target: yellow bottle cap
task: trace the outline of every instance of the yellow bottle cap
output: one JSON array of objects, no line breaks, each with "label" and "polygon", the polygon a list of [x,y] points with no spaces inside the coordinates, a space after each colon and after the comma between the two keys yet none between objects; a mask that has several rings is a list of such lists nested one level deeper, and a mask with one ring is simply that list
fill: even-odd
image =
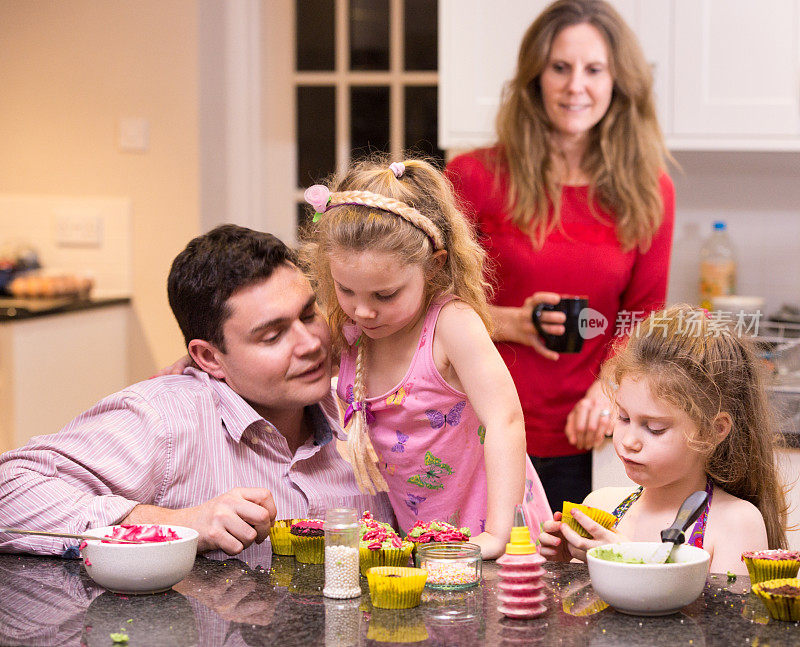
[{"label": "yellow bottle cap", "polygon": [[537,548],[535,544],[530,541],[530,536],[528,526],[514,526],[511,530],[511,540],[506,547],[506,554],[513,554],[517,555],[528,554],[533,554],[537,552]]}]

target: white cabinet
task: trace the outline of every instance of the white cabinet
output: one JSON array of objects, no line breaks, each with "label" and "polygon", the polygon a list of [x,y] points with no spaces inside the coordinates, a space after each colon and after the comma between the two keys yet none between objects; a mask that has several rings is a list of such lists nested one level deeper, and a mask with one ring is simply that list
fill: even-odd
[{"label": "white cabinet", "polygon": [[547,0],[495,0],[489,3],[484,0],[439,0],[439,145],[441,149],[470,148],[486,144],[494,140],[494,122],[504,83],[514,74],[518,47],[525,30],[547,4]]},{"label": "white cabinet", "polygon": [[[720,150],[800,150],[800,0],[772,0],[767,4],[744,0],[611,0],[640,39],[645,55],[653,70],[657,107],[662,128],[671,149]],[[549,3],[544,0],[440,0],[440,60],[439,145],[447,150],[490,144],[495,138],[494,121],[504,82],[512,76],[522,35],[538,13]]]},{"label": "white cabinet", "polygon": [[744,0],[675,0],[672,31],[674,36],[673,105],[673,120],[669,130],[672,140],[686,148],[735,148],[800,149],[800,0],[771,0],[767,3]]},{"label": "white cabinet", "polygon": [[114,305],[107,307],[48,315],[0,324],[0,453],[24,445],[32,436],[56,432],[73,418],[105,396],[125,387],[127,383],[127,362],[129,305]]}]

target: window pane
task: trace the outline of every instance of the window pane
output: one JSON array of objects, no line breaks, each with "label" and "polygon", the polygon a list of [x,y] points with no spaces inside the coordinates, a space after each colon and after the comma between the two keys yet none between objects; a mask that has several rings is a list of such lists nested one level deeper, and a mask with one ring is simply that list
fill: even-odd
[{"label": "window pane", "polygon": [[299,186],[306,187],[322,179],[335,171],[336,162],[335,147],[335,86],[297,86],[297,180]]},{"label": "window pane", "polygon": [[355,70],[389,70],[389,0],[350,0],[350,12],[349,16],[350,34],[350,69]]},{"label": "window pane", "polygon": [[438,70],[438,35],[437,31],[438,13],[438,3],[434,0],[405,0],[404,6],[405,32],[404,36],[405,70]]},{"label": "window pane", "polygon": [[335,50],[334,42],[335,24],[334,0],[296,0],[296,63],[298,71],[329,70],[334,70]]},{"label": "window pane", "polygon": [[388,86],[367,87],[355,86],[351,88],[351,155],[353,159],[364,155],[369,152],[380,151],[388,152],[390,136],[390,90]]},{"label": "window pane", "polygon": [[440,165],[444,166],[444,152],[438,148],[438,137],[437,133],[438,123],[437,103],[438,99],[438,89],[434,86],[407,86],[405,90],[405,140],[404,145],[406,150],[419,152],[433,157],[439,161]]}]

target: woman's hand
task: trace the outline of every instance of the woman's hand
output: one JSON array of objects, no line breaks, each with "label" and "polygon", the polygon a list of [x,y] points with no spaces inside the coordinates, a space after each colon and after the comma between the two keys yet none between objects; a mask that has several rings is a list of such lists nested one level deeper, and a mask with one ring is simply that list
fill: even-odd
[{"label": "woman's hand", "polygon": [[587,391],[585,395],[574,407],[568,415],[565,433],[569,442],[577,448],[583,450],[592,449],[602,443],[603,439],[613,432],[614,422],[614,407],[603,391],[601,383],[597,379]]},{"label": "woman's hand", "polygon": [[612,543],[620,543],[628,540],[615,531],[603,527],[575,507],[571,512],[573,518],[593,537],[587,538],[581,536],[566,524],[562,523],[560,530],[570,556],[581,561],[586,562],[586,552],[594,547]]},{"label": "woman's hand", "polygon": [[183,374],[184,369],[190,367],[197,367],[190,356],[187,354],[177,360],[172,364],[161,369],[151,377],[159,377],[169,375],[179,375]]},{"label": "woman's hand", "polygon": [[[525,300],[521,307],[508,307],[494,306],[490,308],[495,326],[493,337],[494,341],[507,341],[530,346],[545,358],[555,361],[559,358],[559,354],[546,348],[535,328],[532,320],[534,308],[539,304],[544,303],[554,305],[560,302],[561,298],[559,294],[551,292],[536,292]],[[540,321],[545,332],[554,335],[564,334],[566,317],[565,313],[553,311],[543,311],[540,316]]]}]

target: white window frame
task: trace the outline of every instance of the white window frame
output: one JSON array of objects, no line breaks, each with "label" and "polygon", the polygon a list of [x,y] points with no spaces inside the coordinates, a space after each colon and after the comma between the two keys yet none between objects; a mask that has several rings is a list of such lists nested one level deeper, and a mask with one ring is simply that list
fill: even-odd
[{"label": "white window frame", "polygon": [[[200,74],[206,90],[200,93],[209,108],[211,128],[206,134],[209,144],[204,158],[204,176],[211,178],[203,192],[201,221],[204,230],[220,222],[234,222],[273,233],[289,244],[297,243],[296,220],[297,204],[302,202],[303,187],[298,187],[297,173],[296,92],[298,86],[334,86],[336,99],[336,173],[343,173],[350,160],[350,86],[388,86],[390,90],[390,155],[400,160],[404,147],[405,131],[404,89],[409,86],[438,87],[439,71],[404,71],[404,0],[390,0],[390,63],[388,71],[350,71],[349,66],[349,0],[335,0],[335,68],[331,71],[296,71],[295,0],[227,0],[222,9],[225,24],[223,52],[224,64],[212,60]],[[221,12],[214,0],[201,0],[210,21]],[[221,138],[225,141],[225,159],[217,161],[212,155]],[[222,94],[221,110],[217,101],[217,94]]]}]

